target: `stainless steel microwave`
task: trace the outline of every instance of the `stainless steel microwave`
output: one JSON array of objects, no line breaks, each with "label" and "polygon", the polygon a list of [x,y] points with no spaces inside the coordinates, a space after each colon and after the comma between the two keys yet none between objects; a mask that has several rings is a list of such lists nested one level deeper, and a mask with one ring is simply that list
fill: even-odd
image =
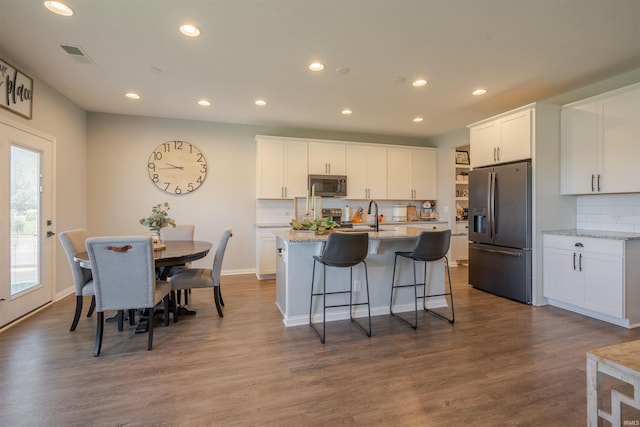
[{"label": "stainless steel microwave", "polygon": [[327,197],[346,197],[347,193],[347,177],[343,175],[308,175],[308,187],[316,196]]}]

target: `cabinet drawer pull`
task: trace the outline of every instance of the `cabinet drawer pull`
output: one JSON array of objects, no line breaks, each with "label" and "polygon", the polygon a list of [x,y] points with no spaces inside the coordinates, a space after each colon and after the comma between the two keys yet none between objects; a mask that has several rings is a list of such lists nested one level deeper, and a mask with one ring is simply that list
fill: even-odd
[{"label": "cabinet drawer pull", "polygon": [[597,191],[599,192],[601,191],[600,180],[601,176],[599,173],[597,176]]},{"label": "cabinet drawer pull", "polygon": [[573,256],[573,269],[575,272],[576,268],[576,254],[574,251]]},{"label": "cabinet drawer pull", "polygon": [[592,174],[591,179],[591,190],[592,192],[595,191],[594,181],[595,179],[595,175]]}]

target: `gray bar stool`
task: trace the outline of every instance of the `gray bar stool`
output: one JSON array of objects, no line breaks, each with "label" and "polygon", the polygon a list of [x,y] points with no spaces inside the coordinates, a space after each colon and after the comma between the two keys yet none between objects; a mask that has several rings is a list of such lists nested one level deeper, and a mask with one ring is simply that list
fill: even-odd
[{"label": "gray bar stool", "polygon": [[[453,324],[455,319],[453,297],[450,273],[448,260],[446,256],[450,246],[451,230],[445,230],[441,231],[426,231],[421,233],[413,250],[409,252],[403,252],[399,251],[395,253],[394,267],[393,272],[390,305],[390,312],[392,316],[396,317],[404,323],[416,330],[418,323],[418,306],[417,301],[422,298],[424,311],[429,312]],[[444,259],[448,281],[449,291],[444,293],[427,295],[427,263]],[[394,295],[395,297],[397,288],[414,287],[415,321],[413,324],[408,321],[393,311]],[[410,284],[396,284],[396,265],[399,257],[412,259],[414,282]],[[428,298],[443,296],[450,296],[450,301],[451,317],[447,317],[426,307]],[[417,283],[417,278],[416,267],[418,262],[424,262],[424,283]],[[417,287],[424,286],[424,291],[422,295],[418,295]]]},{"label": "gray bar stool", "polygon": [[[322,343],[325,343],[326,319],[326,309],[337,307],[350,307],[350,320],[369,337],[371,336],[371,320],[367,266],[365,261],[368,250],[368,233],[345,233],[335,232],[330,234],[321,256],[314,256],[312,277],[310,307],[309,324],[319,336]],[[348,290],[335,291],[327,292],[326,281],[327,267],[350,268],[350,284]],[[361,263],[364,264],[365,278],[366,302],[354,303],[353,298],[353,267]],[[322,335],[314,325],[312,321],[314,296],[323,298],[323,320]],[[353,317],[353,306],[366,305],[368,312],[368,330]],[[327,305],[326,300],[327,295],[336,295],[338,294],[349,294],[349,304],[341,304]],[[315,273],[317,263],[323,264],[323,275],[322,290],[314,293]]]}]

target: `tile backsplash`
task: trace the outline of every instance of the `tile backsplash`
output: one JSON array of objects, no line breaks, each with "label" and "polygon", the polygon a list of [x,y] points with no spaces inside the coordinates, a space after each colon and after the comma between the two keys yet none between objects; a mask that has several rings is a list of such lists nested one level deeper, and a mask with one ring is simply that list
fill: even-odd
[{"label": "tile backsplash", "polygon": [[592,195],[577,196],[577,210],[576,225],[578,229],[615,231],[626,232],[636,232],[640,233],[640,194],[632,194]]}]

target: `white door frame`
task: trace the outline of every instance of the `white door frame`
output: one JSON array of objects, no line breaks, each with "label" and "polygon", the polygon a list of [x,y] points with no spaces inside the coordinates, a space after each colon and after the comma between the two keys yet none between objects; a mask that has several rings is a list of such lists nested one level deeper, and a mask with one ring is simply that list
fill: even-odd
[{"label": "white door frame", "polygon": [[[24,125],[0,116],[0,134],[2,138],[0,142],[0,173],[2,177],[0,181],[0,208],[3,212],[0,217],[0,275],[0,328],[53,301],[55,293],[55,284],[56,236],[47,237],[47,231],[53,231],[56,223],[55,214],[55,147],[56,139],[48,135]],[[10,232],[10,222],[9,207],[10,191],[8,183],[10,182],[10,160],[11,140],[16,138],[10,137],[12,133],[18,136],[23,135],[37,138],[39,142],[30,141],[31,144],[23,144],[24,147],[35,149],[38,144],[43,143],[45,147],[39,147],[45,154],[42,158],[41,172],[44,176],[41,181],[42,188],[41,197],[40,253],[41,284],[30,291],[26,291],[12,299],[10,292]],[[47,224],[46,220],[51,220],[51,225]],[[9,138],[4,137],[9,134]]]}]

